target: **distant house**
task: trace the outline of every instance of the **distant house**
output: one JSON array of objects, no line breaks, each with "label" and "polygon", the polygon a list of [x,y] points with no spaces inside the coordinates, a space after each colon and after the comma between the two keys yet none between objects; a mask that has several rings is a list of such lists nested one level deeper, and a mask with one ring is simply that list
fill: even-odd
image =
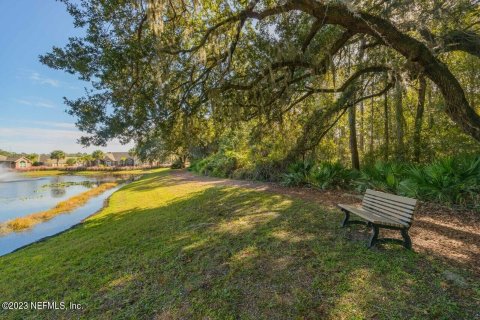
[{"label": "distant house", "polygon": [[[39,161],[43,166],[54,167],[66,167],[68,166],[67,161],[72,158],[73,159],[78,159],[78,157],[76,157],[66,156],[66,158],[58,160],[58,165],[56,159],[51,159],[49,154],[41,154],[39,157]],[[80,164],[78,163],[74,166],[79,166]]]},{"label": "distant house", "polygon": [[106,166],[113,167],[119,166],[117,167],[126,166],[139,166],[143,164],[137,157],[130,155],[130,153],[126,152],[106,152],[105,155],[104,159],[100,162]]},{"label": "distant house", "polygon": [[8,157],[4,156],[0,156],[0,166],[6,167],[14,169],[23,169],[28,168],[32,166],[32,162],[27,158],[22,156]]}]

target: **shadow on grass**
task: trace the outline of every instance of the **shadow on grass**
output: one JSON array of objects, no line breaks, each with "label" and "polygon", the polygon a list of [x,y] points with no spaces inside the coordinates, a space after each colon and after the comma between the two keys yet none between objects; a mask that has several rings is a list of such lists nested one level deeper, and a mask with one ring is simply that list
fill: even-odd
[{"label": "shadow on grass", "polygon": [[[459,293],[457,289],[442,282],[439,276],[441,268],[424,257],[397,246],[375,251],[366,249],[363,241],[353,242],[346,239],[346,230],[338,228],[341,218],[339,214],[324,210],[314,203],[294,200],[288,197],[235,188],[212,187],[174,199],[164,206],[146,209],[136,208],[96,217],[87,221],[82,227],[23,251],[21,255],[11,255],[0,261],[0,267],[7,270],[9,279],[0,280],[0,289],[4,294],[4,300],[51,299],[61,298],[83,304],[82,316],[132,317],[165,319],[176,318],[266,318],[376,318],[380,319],[431,318],[469,318],[475,314],[474,293],[470,288]],[[171,182],[165,174],[145,176],[142,184],[133,183],[123,189],[139,192],[179,184]],[[65,315],[65,311],[54,311],[47,316]],[[36,273],[29,273],[33,267]]]}]

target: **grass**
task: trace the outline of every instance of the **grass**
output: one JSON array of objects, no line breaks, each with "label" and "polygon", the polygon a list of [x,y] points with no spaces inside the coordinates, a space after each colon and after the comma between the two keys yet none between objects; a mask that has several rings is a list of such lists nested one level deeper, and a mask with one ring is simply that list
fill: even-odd
[{"label": "grass", "polygon": [[21,231],[28,229],[39,223],[50,220],[57,215],[69,212],[81,206],[82,206],[92,198],[101,194],[107,190],[117,186],[117,182],[113,182],[109,183],[105,183],[66,200],[58,203],[56,206],[48,210],[43,211],[31,214],[13,219],[0,224],[0,235],[4,235],[12,232]]},{"label": "grass", "polygon": [[52,176],[63,175],[68,173],[66,171],[56,170],[40,170],[38,171],[31,171],[21,172],[20,174],[26,177],[35,177]]},{"label": "grass", "polygon": [[106,175],[110,176],[114,175],[137,175],[155,172],[158,170],[154,169],[138,169],[128,170],[108,171],[94,170],[78,171],[58,170],[52,169],[54,170],[46,170],[32,171],[20,172],[23,176],[32,178],[37,177],[49,176],[64,175],[72,175],[95,176],[99,176]]},{"label": "grass", "polygon": [[[398,246],[389,246],[384,250],[367,250],[363,241],[347,240],[348,230],[338,228],[342,216],[337,212],[327,211],[314,203],[285,196],[232,187],[221,187],[187,181],[174,180],[167,170],[160,170],[122,188],[110,198],[109,206],[83,224],[58,236],[0,258],[0,294],[3,301],[62,301],[82,304],[82,311],[47,310],[43,311],[0,311],[0,318],[45,319],[61,318],[108,319],[272,319],[474,319],[478,311],[480,292],[478,279],[467,272],[449,267],[428,256],[407,251]],[[465,278],[468,286],[461,288],[442,277],[446,269]]]},{"label": "grass", "polygon": [[146,174],[159,171],[157,170],[159,169],[134,169],[130,170],[108,171],[95,170],[89,171],[81,171],[75,172],[72,174],[79,175],[83,175],[87,176],[94,175],[92,176],[111,175],[120,175],[118,176],[127,175],[137,175]]}]

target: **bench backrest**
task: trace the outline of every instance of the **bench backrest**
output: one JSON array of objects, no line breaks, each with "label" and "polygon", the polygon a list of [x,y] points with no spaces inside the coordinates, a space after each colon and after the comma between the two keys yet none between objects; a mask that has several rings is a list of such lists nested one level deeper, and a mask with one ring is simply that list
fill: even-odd
[{"label": "bench backrest", "polygon": [[415,199],[404,197],[367,189],[363,199],[362,206],[363,208],[376,214],[396,221],[411,224],[417,200]]}]

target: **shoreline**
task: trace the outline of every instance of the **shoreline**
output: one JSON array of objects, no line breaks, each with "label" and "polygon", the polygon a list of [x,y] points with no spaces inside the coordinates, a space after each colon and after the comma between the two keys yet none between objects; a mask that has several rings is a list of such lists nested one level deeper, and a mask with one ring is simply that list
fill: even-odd
[{"label": "shoreline", "polygon": [[32,229],[36,225],[50,220],[59,215],[73,212],[77,209],[82,207],[91,200],[111,189],[116,187],[120,184],[117,182],[105,182],[95,187],[64,200],[57,203],[55,206],[45,210],[14,218],[6,221],[0,224],[0,235],[3,236],[15,232]]},{"label": "shoreline", "polygon": [[[98,214],[105,209],[109,205],[111,196],[127,184],[124,184],[120,186],[117,186],[117,189],[105,199],[104,200],[102,206],[97,210],[80,221],[65,229],[54,234],[50,235],[44,237],[22,246],[2,255],[0,255],[0,257],[4,257],[8,255],[16,252],[23,249],[31,246],[35,244],[45,242],[45,241],[50,239],[51,238],[56,237],[66,232],[74,229],[79,227],[80,226],[88,219]],[[94,199],[93,197],[91,200]],[[105,191],[106,192],[109,190]]]}]

